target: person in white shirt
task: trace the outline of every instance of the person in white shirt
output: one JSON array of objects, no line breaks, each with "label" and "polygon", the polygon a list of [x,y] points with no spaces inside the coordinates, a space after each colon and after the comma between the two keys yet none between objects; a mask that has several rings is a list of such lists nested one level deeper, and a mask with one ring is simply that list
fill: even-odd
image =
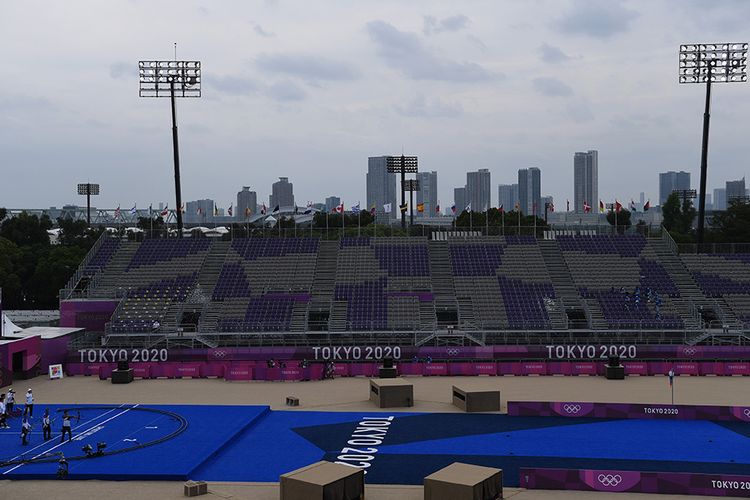
[{"label": "person in white shirt", "polygon": [[28,445],[29,443],[28,439],[31,429],[31,425],[29,421],[26,417],[24,417],[21,429],[21,434],[22,444],[24,445]]},{"label": "person in white shirt", "polygon": [[34,400],[32,392],[32,389],[29,388],[27,391],[26,396],[24,411],[23,415],[25,416],[28,414],[29,418],[33,416],[33,408]]},{"label": "person in white shirt", "polygon": [[0,394],[0,428],[9,428],[6,421],[7,417],[6,413],[5,394]]},{"label": "person in white shirt", "polygon": [[49,414],[49,409],[45,409],[45,411],[42,422],[43,434],[43,439],[46,441],[51,439],[51,422]]},{"label": "person in white shirt", "polygon": [[61,443],[64,443],[65,435],[67,434],[69,438],[69,441],[72,441],[72,434],[71,419],[66,410],[63,415],[62,428]]},{"label": "person in white shirt", "polygon": [[6,398],[6,413],[8,417],[12,416],[12,413],[15,401],[15,392],[11,387],[8,391]]}]

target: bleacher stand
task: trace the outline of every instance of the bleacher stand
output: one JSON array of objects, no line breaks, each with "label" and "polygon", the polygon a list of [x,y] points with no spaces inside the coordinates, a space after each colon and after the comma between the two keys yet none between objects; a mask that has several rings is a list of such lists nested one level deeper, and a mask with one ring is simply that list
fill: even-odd
[{"label": "bleacher stand", "polygon": [[750,322],[750,254],[741,254],[682,254],[680,257],[705,295],[711,298],[723,300],[729,307],[731,311],[738,320],[746,323]]}]

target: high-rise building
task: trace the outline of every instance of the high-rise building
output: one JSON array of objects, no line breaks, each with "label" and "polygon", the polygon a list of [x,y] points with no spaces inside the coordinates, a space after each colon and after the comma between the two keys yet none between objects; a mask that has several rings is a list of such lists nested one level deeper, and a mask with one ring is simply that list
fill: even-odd
[{"label": "high-rise building", "polygon": [[[556,210],[556,207],[554,207],[554,201],[553,196],[549,195],[541,197],[540,204],[539,214],[543,216],[545,209],[545,207],[550,207],[551,210]],[[563,209],[566,207],[562,207]]]},{"label": "high-rise building", "polygon": [[519,198],[521,211],[527,215],[538,215],[543,212],[543,207],[541,204],[541,173],[539,168],[534,167],[523,169],[518,169]]},{"label": "high-rise building", "polygon": [[573,211],[580,214],[585,213],[584,204],[594,207],[598,205],[598,150],[590,150],[587,152],[574,152],[574,206]]},{"label": "high-rise building", "polygon": [[237,199],[234,217],[239,220],[245,220],[246,215],[251,216],[256,215],[257,211],[257,193],[254,191],[250,191],[250,186],[243,186],[242,191],[237,193]]},{"label": "high-rise building", "polygon": [[726,210],[727,206],[727,202],[726,189],[724,188],[717,188],[713,190],[713,210]]},{"label": "high-rise building", "polygon": [[640,197],[639,202],[640,202],[639,206],[639,210],[642,210],[642,208],[645,204],[646,199],[645,196],[645,192],[640,192]]},{"label": "high-rise building", "polygon": [[426,217],[430,217],[435,215],[435,209],[438,205],[437,178],[437,174],[436,170],[431,172],[420,172],[415,175],[419,183],[420,189],[416,194],[417,204],[424,203],[424,212],[421,214],[417,214]]},{"label": "high-rise building", "polygon": [[461,214],[466,208],[468,204],[465,187],[461,187],[459,188],[454,188],[454,202],[456,209],[456,215]]},{"label": "high-rise building", "polygon": [[391,208],[390,216],[396,217],[398,206],[397,201],[396,174],[387,172],[387,160],[388,156],[368,157],[368,171],[366,175],[367,205],[368,209],[374,205],[378,214],[384,213],[383,205],[391,203]]},{"label": "high-rise building", "polygon": [[185,206],[184,221],[190,223],[201,223],[214,220],[215,201],[211,199],[201,199],[203,200],[190,201],[186,202]]},{"label": "high-rise building", "polygon": [[734,181],[726,181],[726,201],[727,205],[735,200],[744,200],[746,195],[745,177],[742,178],[742,179]]},{"label": "high-rise building", "polygon": [[286,207],[294,207],[295,205],[293,190],[293,184],[289,182],[288,177],[280,177],[278,181],[272,184],[272,193],[269,197],[269,206],[272,211],[277,205],[281,208]]},{"label": "high-rise building", "polygon": [[706,210],[713,210],[712,194],[710,193],[706,193],[706,195],[705,206]]},{"label": "high-rise building", "polygon": [[682,191],[683,190],[690,190],[690,173],[682,171],[678,172],[673,171],[670,171],[659,174],[659,204],[663,205],[672,192],[676,190]]},{"label": "high-rise building", "polygon": [[467,172],[466,194],[467,204],[470,204],[472,211],[479,212],[483,212],[487,210],[492,206],[491,201],[491,177],[488,169],[480,169],[475,172]]},{"label": "high-rise building", "polygon": [[325,199],[325,210],[328,214],[329,213],[336,207],[337,207],[341,204],[341,200],[340,197],[334,196],[330,196]]},{"label": "high-rise building", "polygon": [[519,203],[519,191],[518,184],[500,184],[498,187],[498,207],[502,206],[505,211],[510,211],[515,210],[516,203]]}]

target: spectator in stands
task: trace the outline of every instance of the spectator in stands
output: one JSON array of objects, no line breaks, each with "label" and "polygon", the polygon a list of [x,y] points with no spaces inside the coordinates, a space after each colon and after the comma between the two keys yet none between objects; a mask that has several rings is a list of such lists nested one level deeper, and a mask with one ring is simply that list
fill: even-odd
[{"label": "spectator in stands", "polygon": [[333,362],[329,360],[325,364],[325,366],[323,376],[324,379],[333,379],[335,374],[335,366]]},{"label": "spectator in stands", "polygon": [[276,368],[277,364],[277,362],[272,358],[270,358],[267,362],[267,368]]},{"label": "spectator in stands", "polygon": [[51,439],[51,424],[49,410],[47,407],[43,416],[42,423],[43,435],[43,439],[46,441]]},{"label": "spectator in stands", "polygon": [[309,367],[309,361],[305,358],[303,358],[299,364],[298,367],[304,369]]},{"label": "spectator in stands", "polygon": [[0,394],[0,428],[4,428],[6,429],[10,427],[7,424],[7,416],[6,411],[5,394]]},{"label": "spectator in stands", "polygon": [[27,391],[26,396],[24,410],[24,414],[23,412],[24,418],[28,414],[29,417],[33,417],[33,410],[34,400],[32,390],[30,387]]},{"label": "spectator in stands", "polygon": [[71,418],[68,414],[67,409],[63,415],[62,428],[61,443],[64,443],[65,435],[67,434],[69,438],[69,441],[72,441],[72,435]]},{"label": "spectator in stands", "polygon": [[10,387],[6,396],[6,413],[8,417],[11,417],[15,401],[15,391],[11,388]]},{"label": "spectator in stands", "polygon": [[28,445],[29,443],[28,439],[31,429],[31,425],[27,417],[23,417],[23,422],[21,428],[21,433],[22,445]]},{"label": "spectator in stands", "polygon": [[160,323],[158,320],[154,320],[152,327],[153,332],[157,332],[158,331],[160,327]]}]

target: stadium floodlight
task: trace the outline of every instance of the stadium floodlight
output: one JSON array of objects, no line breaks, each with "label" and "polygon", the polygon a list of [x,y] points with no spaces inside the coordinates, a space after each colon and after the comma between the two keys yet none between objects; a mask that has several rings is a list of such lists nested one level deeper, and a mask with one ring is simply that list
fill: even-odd
[{"label": "stadium floodlight", "polygon": [[175,106],[175,97],[201,98],[201,61],[162,61],[154,60],[152,61],[139,61],[139,97],[170,97],[171,103],[175,189],[176,202],[175,211],[177,222],[177,237],[182,237],[183,228],[179,160],[179,153]]},{"label": "stadium floodlight", "polygon": [[91,204],[90,200],[91,196],[95,196],[100,194],[100,184],[82,183],[77,184],[77,191],[78,195],[85,195],[87,198],[87,223],[90,227],[90,216]]},{"label": "stadium floodlight", "polygon": [[683,205],[685,205],[688,199],[694,199],[698,197],[697,191],[694,189],[686,189],[682,190],[673,190],[672,193],[677,194],[682,200]]},{"label": "stadium floodlight", "polygon": [[[405,177],[406,173],[418,173],[418,160],[417,156],[404,156],[403,154],[400,156],[388,156],[386,159],[387,171],[390,173],[401,173],[401,203],[400,207],[404,207],[406,203],[405,198]],[[401,209],[401,222],[402,228],[404,231],[406,227],[405,214],[405,210]]]},{"label": "stadium floodlight", "polygon": [[410,213],[410,227],[414,222],[414,206],[413,193],[420,190],[420,185],[419,180],[410,179],[402,181],[402,189],[410,193],[410,207],[409,205]]},{"label": "stadium floodlight", "polygon": [[679,84],[700,83],[706,83],[706,92],[701,155],[701,174],[699,194],[698,232],[697,236],[698,242],[697,248],[699,252],[704,239],[705,207],[705,200],[707,176],[707,161],[710,118],[711,88],[712,83],[738,83],[747,82],[747,61],[748,43],[720,43],[716,44],[685,44],[680,46],[679,59]]}]

